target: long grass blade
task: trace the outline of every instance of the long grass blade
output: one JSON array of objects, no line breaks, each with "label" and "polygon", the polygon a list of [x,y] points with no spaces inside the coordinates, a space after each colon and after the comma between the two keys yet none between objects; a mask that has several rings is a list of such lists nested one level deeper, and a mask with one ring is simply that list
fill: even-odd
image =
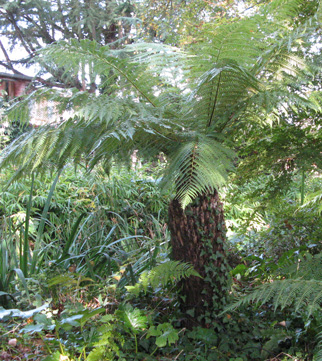
[{"label": "long grass blade", "polygon": [[34,251],[32,259],[31,268],[30,270],[32,274],[33,273],[35,272],[36,266],[39,261],[40,246],[45,225],[47,218],[48,211],[50,206],[50,203],[54,193],[56,185],[63,170],[64,169],[60,169],[57,174],[57,175],[52,184],[48,194],[42,214],[37,234],[36,243],[35,241]]},{"label": "long grass blade", "polygon": [[34,187],[34,183],[35,177],[33,172],[32,175],[31,186],[29,200],[27,205],[26,214],[25,224],[24,235],[24,240],[23,253],[22,260],[21,269],[25,277],[28,277],[28,264],[29,244],[29,228],[30,216],[32,204],[33,191]]},{"label": "long grass blade", "polygon": [[75,239],[75,237],[77,234],[78,228],[82,220],[86,214],[84,213],[80,215],[73,226],[72,230],[67,241],[64,246],[62,254],[58,260],[58,262],[60,262],[64,260],[67,257],[69,249],[72,243]]}]

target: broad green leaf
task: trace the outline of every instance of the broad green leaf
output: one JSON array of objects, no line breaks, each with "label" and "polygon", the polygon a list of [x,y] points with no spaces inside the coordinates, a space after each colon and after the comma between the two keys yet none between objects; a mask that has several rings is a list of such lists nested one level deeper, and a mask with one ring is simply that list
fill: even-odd
[{"label": "broad green leaf", "polygon": [[145,328],[147,324],[147,319],[146,315],[143,314],[141,310],[132,307],[131,305],[127,304],[125,307],[117,312],[118,315],[125,325],[130,331],[135,333]]},{"label": "broad green leaf", "polygon": [[0,307],[0,320],[4,319],[6,317],[13,317],[28,318],[32,317],[36,314],[44,310],[49,307],[49,304],[45,304],[35,309],[27,311],[21,311],[18,309],[11,309],[7,310],[2,307]]},{"label": "broad green leaf", "polygon": [[156,336],[156,344],[158,347],[162,347],[166,346],[167,342],[170,345],[174,343],[179,339],[178,332],[178,331],[174,329],[172,325],[169,323],[164,323],[159,325],[158,324],[157,328],[154,326],[150,327],[147,334],[147,338],[151,337],[152,336]]}]

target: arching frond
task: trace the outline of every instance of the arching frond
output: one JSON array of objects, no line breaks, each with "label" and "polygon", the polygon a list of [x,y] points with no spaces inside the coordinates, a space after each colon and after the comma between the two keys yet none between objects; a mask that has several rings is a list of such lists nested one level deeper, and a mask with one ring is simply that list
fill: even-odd
[{"label": "arching frond", "polygon": [[191,111],[193,117],[198,117],[198,121],[204,120],[203,127],[208,127],[212,125],[217,126],[226,122],[241,107],[245,106],[245,102],[251,93],[256,93],[260,90],[261,86],[260,82],[246,69],[230,61],[225,62],[217,65],[202,75],[196,88],[188,101],[192,102],[193,107]]},{"label": "arching frond", "polygon": [[306,197],[305,202],[301,207],[302,208],[311,208],[313,212],[321,213],[322,211],[322,192],[321,190],[310,194]]},{"label": "arching frond", "polygon": [[259,286],[236,302],[229,306],[225,311],[235,309],[242,305],[249,303],[262,304],[271,303],[276,310],[279,307],[283,308],[291,306],[297,311],[304,308],[308,311],[309,316],[314,311],[321,308],[322,296],[322,254],[318,254],[312,257],[309,254],[306,259],[300,259],[297,264],[291,263],[287,264],[277,272],[287,278],[282,280],[274,280]]},{"label": "arching frond", "polygon": [[308,280],[306,279],[299,278],[297,279],[275,280],[271,283],[266,283],[258,287],[253,291],[235,303],[228,307],[225,311],[232,310],[237,308],[242,305],[250,303],[257,303],[264,304],[268,302],[272,303],[275,309],[279,307],[283,308],[291,306],[297,311],[304,307],[308,310],[309,316],[314,311],[320,308],[320,306],[322,299],[322,281],[318,281],[313,279]]},{"label": "arching frond", "polygon": [[113,93],[117,92],[120,97],[125,93],[133,92],[133,97],[138,97],[143,101],[145,101],[155,106],[157,105],[157,100],[154,94],[154,87],[157,87],[158,83],[157,79],[150,72],[146,65],[131,61],[127,57],[126,52],[118,50],[112,50],[107,46],[100,46],[94,41],[85,40],[77,41],[72,39],[70,42],[62,41],[52,45],[42,50],[39,56],[43,59],[47,59],[52,62],[58,67],[63,67],[68,70],[68,74],[72,73],[75,77],[79,76],[82,72],[87,76],[85,70],[81,70],[88,65],[88,76],[94,80],[98,75],[102,81],[100,88],[107,89],[109,93]]},{"label": "arching frond", "polygon": [[322,332],[318,332],[320,333],[317,336],[317,343],[316,350],[317,350],[314,355],[315,358],[313,358],[317,361],[322,361]]},{"label": "arching frond", "polygon": [[177,261],[168,261],[156,266],[149,271],[146,271],[141,274],[139,281],[135,286],[127,286],[128,292],[138,295],[141,290],[147,292],[149,286],[155,289],[160,286],[165,287],[169,283],[173,284],[179,282],[182,278],[186,278],[191,276],[200,277],[197,271],[189,264]]},{"label": "arching frond", "polygon": [[[0,160],[0,167],[5,167],[11,163],[19,164],[15,177],[35,170],[40,172],[48,167],[48,163],[60,170],[68,161],[73,160],[77,163],[85,162],[91,171],[98,162],[107,162],[115,157],[121,160],[129,159],[129,156],[134,149],[140,149],[149,148],[150,154],[157,154],[161,151],[165,151],[173,139],[172,131],[177,127],[174,120],[164,119],[164,109],[139,103],[126,98],[122,99],[105,96],[95,96],[86,92],[78,97],[72,95],[71,99],[67,97],[63,98],[66,109],[75,102],[75,115],[71,118],[40,127],[27,134],[22,136],[2,152]],[[52,92],[51,97],[57,99],[58,95]]]}]

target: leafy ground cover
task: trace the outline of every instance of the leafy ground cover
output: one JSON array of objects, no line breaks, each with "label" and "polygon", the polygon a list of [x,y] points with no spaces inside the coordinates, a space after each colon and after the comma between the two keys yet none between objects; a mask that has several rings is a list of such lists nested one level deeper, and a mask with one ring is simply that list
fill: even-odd
[{"label": "leafy ground cover", "polygon": [[[237,200],[232,191],[226,193],[226,201],[231,267],[231,305],[226,309],[223,316],[222,333],[215,332],[215,327],[186,329],[179,325],[183,316],[178,307],[177,283],[184,277],[198,276],[191,266],[170,260],[170,254],[165,205],[169,195],[161,194],[156,182],[157,170],[146,166],[138,171],[120,170],[107,177],[101,169],[89,175],[82,169],[66,168],[53,188],[55,180],[49,173],[40,180],[24,179],[5,186],[11,175],[9,171],[2,175],[3,195],[1,202],[1,309],[1,360],[227,360],[231,361],[254,360],[312,360],[314,353],[318,361],[321,286],[319,228],[320,217],[309,207],[299,207],[298,181],[295,177],[290,190],[264,207],[258,207],[259,199],[248,195],[259,187],[256,183],[245,185]],[[320,178],[312,177],[307,180],[308,193],[314,192],[320,183]],[[294,285],[299,281],[308,281],[296,289]],[[270,285],[276,285],[275,290],[270,290]]]}]

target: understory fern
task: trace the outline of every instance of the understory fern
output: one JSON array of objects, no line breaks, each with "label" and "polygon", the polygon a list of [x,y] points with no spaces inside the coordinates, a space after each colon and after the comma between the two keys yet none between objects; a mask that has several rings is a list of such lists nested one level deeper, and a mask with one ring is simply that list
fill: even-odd
[{"label": "understory fern", "polygon": [[276,280],[270,283],[266,283],[256,288],[256,289],[228,307],[225,311],[233,310],[239,307],[239,306],[251,303],[258,303],[262,304],[269,303],[273,304],[275,310],[279,307],[284,308],[292,305],[296,312],[305,306],[309,316],[316,310],[319,309],[322,301],[322,281],[297,278],[298,279]]},{"label": "understory fern", "polygon": [[[275,311],[279,307],[282,309],[289,307],[293,308],[296,312],[305,310],[306,318],[314,315],[316,311],[321,311],[322,299],[322,254],[318,254],[313,257],[311,255],[306,259],[301,259],[295,264],[287,265],[279,271],[281,277],[289,277],[285,279],[279,279],[260,285],[237,301],[233,303],[225,309],[223,313],[234,310],[243,305],[249,304],[262,305],[268,303],[272,305]],[[316,361],[322,361],[322,331],[317,337],[317,346]]]},{"label": "understory fern", "polygon": [[140,291],[147,292],[149,285],[154,289],[160,286],[165,287],[169,283],[174,283],[179,282],[182,278],[186,278],[192,276],[201,277],[196,270],[189,264],[177,261],[169,261],[159,265],[148,271],[142,273],[137,284],[134,286],[128,286],[126,287],[129,292],[135,295],[139,295]]}]

